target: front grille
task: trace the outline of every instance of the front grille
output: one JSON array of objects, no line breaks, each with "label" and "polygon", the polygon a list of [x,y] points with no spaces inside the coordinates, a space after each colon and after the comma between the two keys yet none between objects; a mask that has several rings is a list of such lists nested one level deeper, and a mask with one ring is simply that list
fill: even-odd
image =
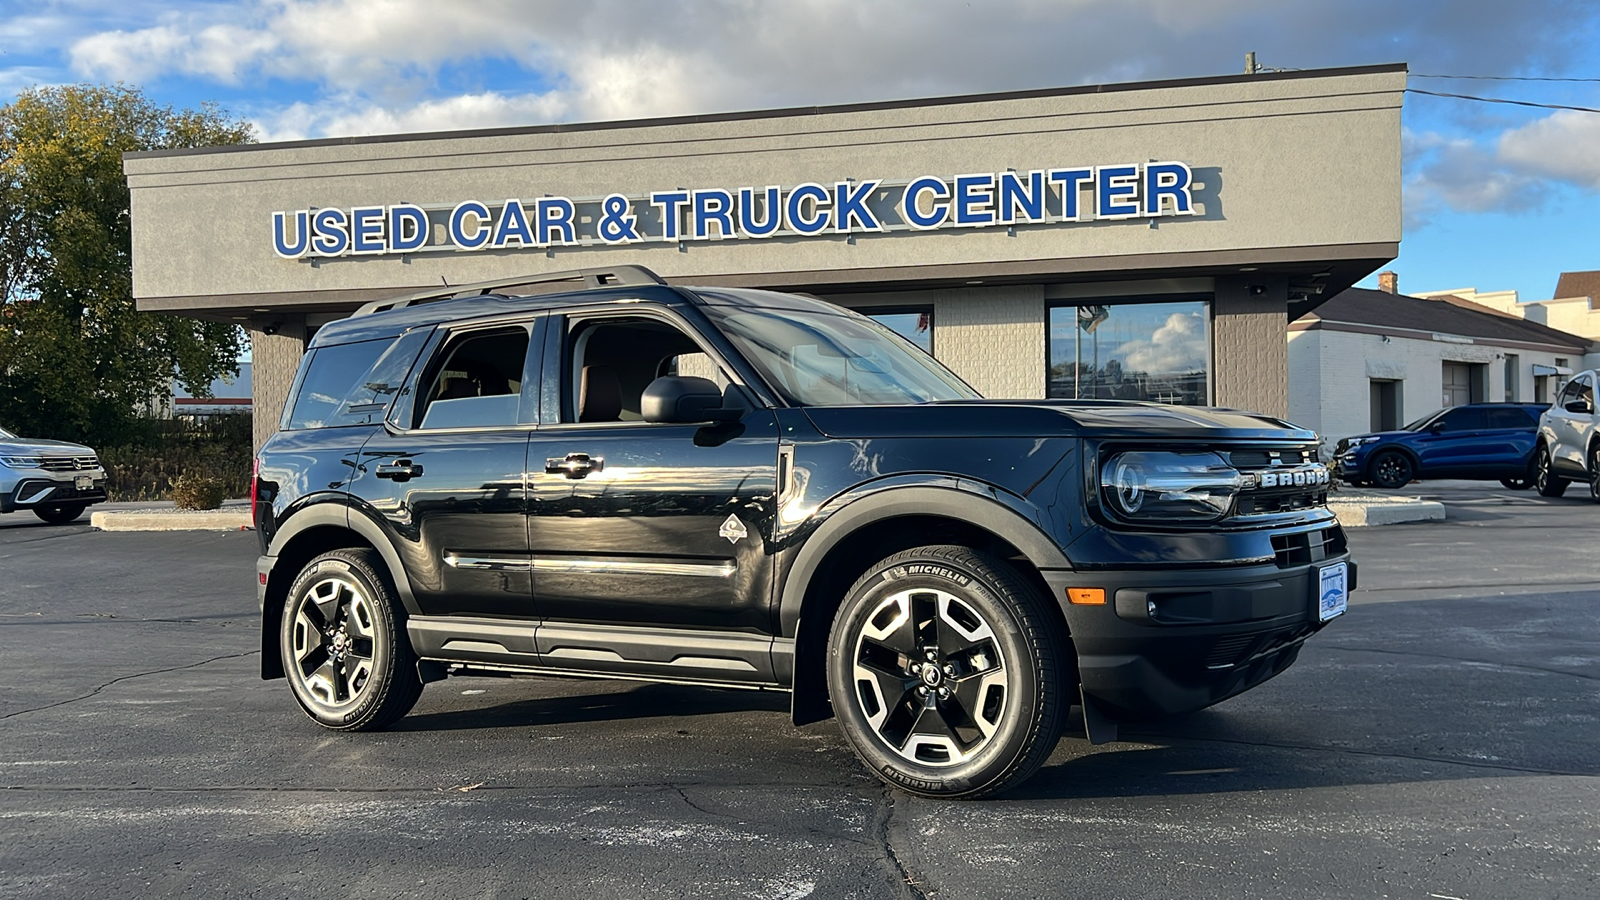
[{"label": "front grille", "polygon": [[1347,551],[1347,542],[1342,527],[1335,525],[1328,528],[1313,531],[1273,535],[1271,541],[1274,551],[1274,561],[1279,568],[1289,568],[1301,566],[1342,555]]},{"label": "front grille", "polygon": [[65,457],[42,457],[40,468],[47,471],[63,472],[67,471],[90,470],[98,468],[99,464],[96,456],[92,455],[87,456]]},{"label": "front grille", "polygon": [[1294,466],[1317,462],[1315,451],[1306,449],[1273,450],[1261,449],[1242,449],[1232,451],[1229,455],[1230,462],[1234,468],[1244,471],[1256,469],[1267,469],[1273,466]]},{"label": "front grille", "polygon": [[1216,643],[1206,658],[1205,665],[1207,669],[1221,669],[1230,668],[1246,655],[1257,637],[1253,633],[1223,638]]}]

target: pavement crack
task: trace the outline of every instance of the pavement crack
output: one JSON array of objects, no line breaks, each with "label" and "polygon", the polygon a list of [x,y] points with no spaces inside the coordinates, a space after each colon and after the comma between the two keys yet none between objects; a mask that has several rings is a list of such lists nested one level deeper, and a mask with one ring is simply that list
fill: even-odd
[{"label": "pavement crack", "polygon": [[894,880],[900,888],[902,895],[917,900],[929,900],[935,895],[923,889],[923,881],[901,859],[894,846],[891,833],[894,829],[896,808],[896,797],[893,788],[884,787],[880,802],[876,805],[872,826],[872,832],[883,853],[882,859]]},{"label": "pavement crack", "polygon": [[1391,650],[1378,648],[1349,646],[1330,643],[1319,645],[1322,649],[1328,649],[1408,657],[1415,657],[1453,661],[1483,666],[1529,670],[1550,674],[1570,676],[1582,679],[1600,681],[1600,676],[1567,670],[1518,663],[1498,662],[1446,655],[1425,653],[1408,650]]},{"label": "pavement crack", "polygon": [[257,654],[260,650],[252,650],[240,653],[220,655],[189,664],[169,667],[119,676],[96,687],[85,694],[37,707],[14,711],[0,716],[0,721],[25,714],[43,711],[93,698],[108,688],[121,682],[144,677],[197,668],[222,660],[240,658]]}]

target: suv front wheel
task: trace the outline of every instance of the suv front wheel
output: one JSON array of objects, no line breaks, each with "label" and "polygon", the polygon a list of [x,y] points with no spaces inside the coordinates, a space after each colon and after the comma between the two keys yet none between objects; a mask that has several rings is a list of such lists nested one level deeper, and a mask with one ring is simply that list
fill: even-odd
[{"label": "suv front wheel", "polygon": [[59,504],[55,505],[39,506],[33,510],[37,517],[49,524],[66,524],[76,520],[80,517],[87,507],[82,504]]},{"label": "suv front wheel", "polygon": [[1560,477],[1551,470],[1551,458],[1548,446],[1540,445],[1537,452],[1535,466],[1535,485],[1538,493],[1542,496],[1552,498],[1562,497],[1569,484],[1568,479]]},{"label": "suv front wheel", "polygon": [[422,693],[416,658],[403,629],[403,610],[383,573],[381,560],[372,549],[339,549],[316,557],[302,570],[290,588],[281,621],[280,643],[283,667],[297,701],[309,716],[327,728],[345,731],[380,730],[405,715]]},{"label": "suv front wheel", "polygon": [[922,547],[895,554],[873,567],[851,588],[836,617],[829,642],[828,685],[844,734],[865,764],[887,782],[919,796],[974,799],[999,793],[1029,777],[1047,759],[1059,736],[1059,718],[1068,710],[1060,671],[1065,637],[1039,594],[1002,560],[969,548],[943,545]]}]

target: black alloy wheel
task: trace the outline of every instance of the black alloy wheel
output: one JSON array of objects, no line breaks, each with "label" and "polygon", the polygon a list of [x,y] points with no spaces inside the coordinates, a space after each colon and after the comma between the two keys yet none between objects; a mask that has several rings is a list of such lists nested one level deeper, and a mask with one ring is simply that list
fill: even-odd
[{"label": "black alloy wheel", "polygon": [[1541,444],[1536,452],[1534,482],[1538,493],[1542,496],[1550,498],[1562,497],[1570,481],[1554,473],[1551,469],[1551,458],[1548,446]]},{"label": "black alloy wheel", "polygon": [[308,715],[326,728],[345,731],[380,730],[405,715],[419,698],[422,688],[415,656],[404,630],[404,613],[383,570],[381,558],[371,549],[340,549],[316,557],[301,572],[288,592],[280,627],[280,650],[283,667],[297,701]]},{"label": "black alloy wheel", "polygon": [[1600,443],[1590,448],[1588,470],[1591,499],[1600,502]]},{"label": "black alloy wheel", "polygon": [[1004,792],[1032,775],[1053,750],[1068,703],[1060,667],[1070,650],[1059,623],[1034,588],[1001,559],[964,546],[925,546],[895,554],[873,567],[851,588],[833,623],[828,652],[828,686],[844,734],[867,767],[893,786],[921,796],[972,799]]},{"label": "black alloy wheel", "polygon": [[57,525],[70,523],[78,519],[86,509],[86,504],[56,504],[34,507],[33,512],[44,522]]},{"label": "black alloy wheel", "polygon": [[1414,478],[1414,468],[1409,457],[1396,449],[1380,453],[1370,464],[1373,485],[1386,489],[1398,489],[1409,483]]}]

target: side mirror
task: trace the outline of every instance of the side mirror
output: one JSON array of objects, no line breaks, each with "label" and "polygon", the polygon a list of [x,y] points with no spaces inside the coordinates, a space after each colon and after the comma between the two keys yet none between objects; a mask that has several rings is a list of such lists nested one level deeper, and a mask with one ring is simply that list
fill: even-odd
[{"label": "side mirror", "polygon": [[1578,414],[1590,414],[1592,411],[1588,402],[1581,399],[1569,401],[1562,407],[1568,412]]},{"label": "side mirror", "polygon": [[740,417],[742,411],[723,407],[723,394],[711,380],[694,376],[662,376],[651,382],[645,389],[641,398],[641,412],[645,421],[651,423],[677,423],[681,424],[734,421]]},{"label": "side mirror", "polygon": [[1446,429],[1444,422],[1434,422],[1429,426],[1428,431],[1433,434],[1436,435],[1443,433]]}]

